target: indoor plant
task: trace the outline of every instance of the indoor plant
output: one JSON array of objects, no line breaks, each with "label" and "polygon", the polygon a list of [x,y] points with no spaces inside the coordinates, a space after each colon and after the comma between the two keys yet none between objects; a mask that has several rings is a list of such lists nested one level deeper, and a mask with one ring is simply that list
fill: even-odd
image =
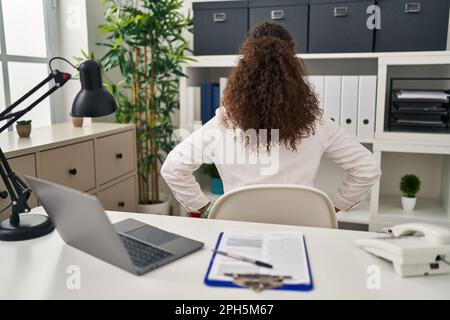
[{"label": "indoor plant", "polygon": [[174,128],[171,119],[172,112],[179,107],[178,92],[178,78],[183,76],[182,63],[192,60],[185,55],[189,49],[189,43],[182,34],[192,26],[192,19],[181,12],[183,0],[145,0],[135,1],[105,0],[105,24],[100,26],[100,32],[106,35],[106,41],[99,44],[107,49],[106,54],[99,60],[105,72],[117,68],[122,76],[122,81],[109,86],[110,90],[115,96],[118,103],[118,109],[116,113],[116,121],[122,123],[136,123],[139,182],[139,196],[140,210],[144,212],[168,214],[169,204],[159,192],[159,164],[163,161],[165,156],[174,146],[172,139]]},{"label": "indoor plant", "polygon": [[403,210],[406,212],[413,212],[416,202],[416,195],[420,189],[420,179],[416,175],[410,174],[402,176],[400,184],[400,189],[403,195],[401,199]]},{"label": "indoor plant", "polygon": [[30,136],[31,132],[32,126],[31,127],[32,120],[20,120],[16,122],[16,130],[19,136],[19,137],[26,138]]},{"label": "indoor plant", "polygon": [[210,191],[214,194],[220,195],[224,194],[223,182],[222,181],[219,173],[216,166],[213,164],[203,164],[201,168],[202,168],[202,171],[210,177]]}]

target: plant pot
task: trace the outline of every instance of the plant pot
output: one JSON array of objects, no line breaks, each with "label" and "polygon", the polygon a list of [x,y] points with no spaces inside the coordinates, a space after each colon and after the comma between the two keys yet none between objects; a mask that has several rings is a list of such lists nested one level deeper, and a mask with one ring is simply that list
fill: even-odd
[{"label": "plant pot", "polygon": [[402,196],[401,198],[402,208],[403,206],[403,211],[407,213],[411,213],[414,209],[416,204],[416,197],[410,198],[412,197],[408,197]]},{"label": "plant pot", "polygon": [[161,202],[156,204],[139,204],[138,207],[138,211],[141,213],[149,214],[168,215],[170,214],[170,203],[169,198],[167,194],[160,193],[159,198]]},{"label": "plant pot", "polygon": [[220,195],[224,194],[223,182],[222,181],[220,178],[215,178],[211,177],[210,180],[210,189],[213,194]]},{"label": "plant pot", "polygon": [[74,127],[82,127],[83,125],[83,119],[85,118],[81,117],[72,117],[72,123]]},{"label": "plant pot", "polygon": [[26,138],[30,137],[32,126],[31,128],[31,124],[26,125],[24,124],[16,124],[16,130],[19,136],[19,137]]}]

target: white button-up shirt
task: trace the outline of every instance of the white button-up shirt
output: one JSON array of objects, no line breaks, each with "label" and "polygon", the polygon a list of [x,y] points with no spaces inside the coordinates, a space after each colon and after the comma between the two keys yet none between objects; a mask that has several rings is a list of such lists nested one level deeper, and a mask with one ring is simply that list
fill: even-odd
[{"label": "white button-up shirt", "polygon": [[202,191],[194,176],[194,172],[199,168],[202,163],[214,163],[219,171],[224,187],[224,193],[243,186],[258,184],[294,184],[312,186],[317,175],[322,157],[330,158],[345,170],[345,176],[339,188],[330,197],[336,208],[344,211],[348,211],[364,199],[370,189],[379,178],[381,172],[378,164],[372,153],[359,143],[355,137],[330,120],[317,120],[314,134],[301,140],[294,151],[279,143],[272,146],[269,153],[265,148],[257,152],[243,144],[241,136],[233,130],[223,125],[222,120],[223,107],[216,110],[216,116],[176,146],[168,155],[161,169],[161,174],[179,202],[190,212],[198,211],[210,201]]}]

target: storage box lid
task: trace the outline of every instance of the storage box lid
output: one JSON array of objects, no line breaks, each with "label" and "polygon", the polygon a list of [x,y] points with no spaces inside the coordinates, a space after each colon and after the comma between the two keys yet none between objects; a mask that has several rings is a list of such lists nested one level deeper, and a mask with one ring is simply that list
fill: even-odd
[{"label": "storage box lid", "polygon": [[295,5],[306,5],[308,4],[310,0],[250,0],[249,3],[249,7],[277,7]]},{"label": "storage box lid", "polygon": [[375,0],[309,0],[309,2],[311,5],[318,4],[328,4],[337,3],[335,4],[344,3],[349,3],[354,2],[367,3],[374,4],[375,2]]},{"label": "storage box lid", "polygon": [[249,8],[248,7],[248,1],[211,1],[209,2],[193,2],[193,10],[206,10],[225,9]]}]

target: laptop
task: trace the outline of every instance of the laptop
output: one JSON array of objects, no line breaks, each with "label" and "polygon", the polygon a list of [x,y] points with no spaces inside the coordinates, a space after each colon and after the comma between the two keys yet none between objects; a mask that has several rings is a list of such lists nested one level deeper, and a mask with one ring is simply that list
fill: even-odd
[{"label": "laptop", "polygon": [[202,248],[204,244],[200,242],[171,233],[133,219],[126,219],[113,225],[109,221],[99,200],[95,197],[57,184],[27,176],[26,180],[51,219],[64,242],[71,246],[134,274],[140,275],[176,260]]}]

